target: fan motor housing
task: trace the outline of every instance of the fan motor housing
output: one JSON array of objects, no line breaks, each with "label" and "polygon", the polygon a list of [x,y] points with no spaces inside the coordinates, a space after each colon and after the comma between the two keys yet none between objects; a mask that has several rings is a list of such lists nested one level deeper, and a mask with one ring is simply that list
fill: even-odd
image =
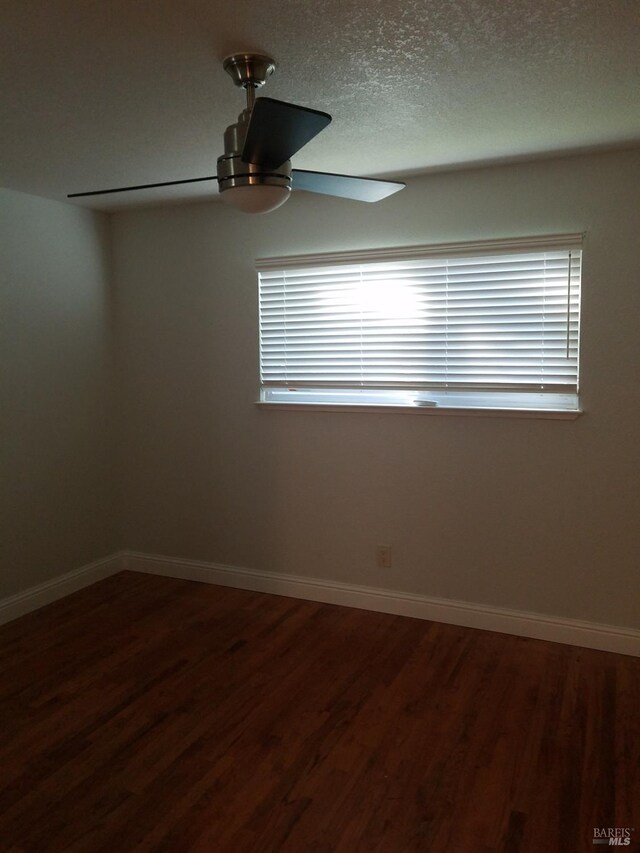
[{"label": "fan motor housing", "polygon": [[269,169],[257,164],[244,162],[241,157],[251,112],[247,108],[238,117],[238,122],[227,127],[224,136],[224,143],[225,153],[217,159],[217,178],[220,192],[233,187],[254,185],[258,184],[276,186],[291,190],[291,161],[287,161],[275,169]]}]

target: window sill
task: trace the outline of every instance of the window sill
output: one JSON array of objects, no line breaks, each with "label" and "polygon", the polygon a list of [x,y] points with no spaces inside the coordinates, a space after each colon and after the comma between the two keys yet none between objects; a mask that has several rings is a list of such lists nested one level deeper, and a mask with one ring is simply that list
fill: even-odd
[{"label": "window sill", "polygon": [[489,417],[570,420],[574,420],[584,413],[578,410],[476,407],[432,406],[413,406],[374,404],[346,404],[302,402],[291,403],[258,401],[254,404],[261,409],[288,411],[307,411],[377,413],[410,414],[437,416]]}]

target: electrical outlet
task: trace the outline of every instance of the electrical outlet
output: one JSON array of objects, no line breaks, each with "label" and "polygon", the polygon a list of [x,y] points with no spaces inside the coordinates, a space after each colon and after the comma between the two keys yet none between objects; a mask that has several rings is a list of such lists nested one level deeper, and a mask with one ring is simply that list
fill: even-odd
[{"label": "electrical outlet", "polygon": [[387,569],[392,567],[392,554],[390,545],[376,545],[376,561],[378,568],[385,568]]}]

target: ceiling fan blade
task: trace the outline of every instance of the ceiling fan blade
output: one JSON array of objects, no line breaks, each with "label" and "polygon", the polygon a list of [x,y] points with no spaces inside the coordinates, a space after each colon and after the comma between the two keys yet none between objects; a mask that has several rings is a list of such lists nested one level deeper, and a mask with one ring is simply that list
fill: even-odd
[{"label": "ceiling fan blade", "polygon": [[101,195],[105,194],[139,190],[199,182],[217,180],[217,175],[204,177],[182,180],[164,182],[108,189],[84,192],[68,194],[66,198],[71,198],[96,195]]},{"label": "ceiling fan blade", "polygon": [[407,187],[405,183],[320,172],[308,171],[293,169],[292,174],[292,188],[365,202],[375,202],[383,199]]},{"label": "ceiling fan blade", "polygon": [[252,110],[241,160],[248,163],[257,164],[273,170],[287,161],[331,122],[331,116],[323,112],[261,96],[256,100]]}]

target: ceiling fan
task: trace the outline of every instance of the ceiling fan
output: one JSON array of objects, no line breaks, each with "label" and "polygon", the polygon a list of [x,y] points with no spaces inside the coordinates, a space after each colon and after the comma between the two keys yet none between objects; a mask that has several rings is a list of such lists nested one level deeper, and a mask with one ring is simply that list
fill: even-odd
[{"label": "ceiling fan", "polygon": [[292,188],[367,202],[378,201],[404,188],[405,183],[329,173],[292,169],[290,158],[331,122],[330,114],[297,105],[264,97],[256,99],[255,90],[263,86],[275,69],[275,62],[268,56],[250,53],[238,53],[225,58],[223,66],[236,85],[246,90],[247,105],[236,122],[226,129],[224,136],[224,154],[217,159],[217,175],[189,179],[68,194],[67,198],[73,198],[216,180],[222,200],[247,213],[266,213],[279,207],[289,198]]}]

